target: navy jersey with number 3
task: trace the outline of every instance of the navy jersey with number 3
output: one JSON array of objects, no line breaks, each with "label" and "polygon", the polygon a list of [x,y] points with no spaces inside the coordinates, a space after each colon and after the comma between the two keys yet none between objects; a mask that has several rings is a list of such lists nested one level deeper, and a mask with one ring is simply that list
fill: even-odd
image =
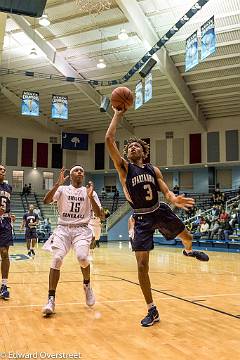
[{"label": "navy jersey with number 3", "polygon": [[141,167],[140,166],[130,163],[128,165],[128,171],[126,179],[126,185],[128,193],[131,199],[130,205],[135,209],[148,208],[152,207],[158,203],[158,194],[159,188],[155,172],[153,166],[150,164],[146,164]]}]

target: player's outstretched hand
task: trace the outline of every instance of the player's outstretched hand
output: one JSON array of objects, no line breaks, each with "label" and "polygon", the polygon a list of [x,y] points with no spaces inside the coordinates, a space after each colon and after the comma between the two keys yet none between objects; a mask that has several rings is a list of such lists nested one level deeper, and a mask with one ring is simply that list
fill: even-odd
[{"label": "player's outstretched hand", "polygon": [[69,178],[69,175],[65,176],[65,171],[67,170],[63,167],[60,172],[59,177],[57,181],[57,183],[59,186],[63,185],[68,178]]},{"label": "player's outstretched hand", "polygon": [[125,108],[121,110],[115,109],[117,108],[112,107],[113,110],[116,116],[117,115],[119,117],[124,115],[124,114],[127,110]]},{"label": "player's outstretched hand", "polygon": [[192,198],[186,198],[184,194],[176,196],[176,198],[174,202],[174,205],[179,208],[181,208],[185,210],[187,210],[192,207],[194,206],[195,202],[196,201]]},{"label": "player's outstretched hand", "polygon": [[92,198],[93,196],[94,187],[93,182],[89,181],[87,185],[86,186],[87,190],[87,194],[89,198]]}]

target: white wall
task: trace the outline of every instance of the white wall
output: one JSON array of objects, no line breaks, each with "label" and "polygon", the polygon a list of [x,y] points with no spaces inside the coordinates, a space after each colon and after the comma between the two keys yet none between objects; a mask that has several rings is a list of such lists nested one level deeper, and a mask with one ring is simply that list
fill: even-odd
[{"label": "white wall", "polygon": [[[38,192],[42,191],[42,171],[53,171],[56,179],[59,170],[49,168],[47,169],[40,169],[34,170],[30,168],[21,168],[21,138],[29,138],[34,140],[34,153],[33,160],[36,161],[36,148],[37,142],[45,142],[49,143],[50,136],[58,136],[60,142],[60,133],[53,132],[37,123],[34,118],[20,116],[16,117],[10,117],[5,114],[0,114],[1,137],[3,138],[2,154],[3,164],[5,164],[6,152],[6,137],[15,137],[19,139],[18,167],[7,167],[7,178],[11,184],[12,176],[12,170],[24,170],[25,174],[24,182],[28,183],[31,182],[34,190]],[[134,136],[151,138],[151,162],[155,165],[156,155],[156,151],[155,146],[156,140],[160,140],[165,138],[165,132],[170,131],[174,131],[174,138],[184,138],[184,163],[185,167],[189,166],[189,134],[202,132],[202,157],[203,167],[207,160],[206,132],[203,132],[195,122],[183,122],[185,123],[168,124],[153,126],[144,126],[136,128]],[[63,156],[63,166],[69,167],[75,164],[80,164],[85,168],[87,172],[96,173],[104,173],[104,171],[94,171],[94,155],[95,143],[104,142],[104,139],[106,130],[95,132],[89,135],[89,147],[88,151],[64,151]],[[216,119],[207,121],[207,125],[208,131],[220,131],[220,155],[221,163],[227,165],[232,165],[226,162],[225,149],[225,131],[228,130],[240,129],[240,117],[233,117]],[[120,151],[122,152],[125,140],[132,136],[127,130],[119,127],[116,137],[120,144]],[[172,139],[168,140],[168,168],[179,170],[182,166],[172,166]],[[109,156],[107,150],[105,152],[105,172],[112,172],[109,168]],[[49,144],[49,160],[48,162],[51,166],[51,144]]]}]

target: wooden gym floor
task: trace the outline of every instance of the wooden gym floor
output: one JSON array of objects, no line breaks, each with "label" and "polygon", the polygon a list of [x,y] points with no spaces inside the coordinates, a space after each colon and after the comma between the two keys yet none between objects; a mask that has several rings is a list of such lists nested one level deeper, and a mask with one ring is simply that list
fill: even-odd
[{"label": "wooden gym floor", "polygon": [[[134,255],[128,248],[128,243],[117,243],[103,244],[93,252],[92,282],[97,301],[93,309],[85,306],[81,272],[72,252],[67,256],[63,265],[56,300],[56,315],[50,318],[42,318],[41,309],[47,298],[50,254],[42,250],[40,244],[35,259],[21,259],[21,256],[15,257],[11,263],[9,284],[11,297],[9,301],[0,300],[0,352],[5,352],[30,354],[44,352],[50,354],[64,353],[69,354],[81,354],[81,359],[146,360],[218,359],[217,360],[240,359],[240,272],[239,253],[209,252],[210,260],[207,264],[181,255],[181,249],[177,249],[157,246],[151,254],[150,269],[154,299],[160,312],[161,322],[149,328],[143,328],[138,323],[146,314],[146,308],[138,282]],[[26,248],[22,244],[11,248],[11,254],[26,254]]]}]

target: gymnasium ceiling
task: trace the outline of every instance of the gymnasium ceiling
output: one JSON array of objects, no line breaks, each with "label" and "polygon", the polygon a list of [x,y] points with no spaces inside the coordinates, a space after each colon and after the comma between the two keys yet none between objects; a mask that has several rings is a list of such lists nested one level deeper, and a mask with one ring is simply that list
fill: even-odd
[{"label": "gymnasium ceiling", "polygon": [[[6,23],[1,67],[8,68],[92,79],[112,79],[121,78],[157,41],[165,33],[177,22],[197,0],[111,0],[109,9],[100,14],[84,12],[79,9],[75,0],[48,0],[45,11],[52,23],[47,27],[42,27],[33,18],[8,15]],[[206,129],[208,120],[223,117],[240,115],[240,0],[210,0],[170,41],[165,44],[165,48],[157,52],[159,63],[153,68],[153,99],[138,110],[128,110],[123,126],[132,132],[136,127],[172,123],[174,128],[177,122],[185,122],[188,127],[191,121],[198,123],[200,128]],[[99,112],[100,95],[110,95],[113,87],[99,87],[93,88],[89,85],[76,84],[54,80],[39,79],[15,75],[0,75],[0,104],[1,114],[6,113],[16,116],[19,112],[20,98],[23,90],[39,91],[42,116],[36,120],[49,127],[51,123],[56,129],[91,131],[107,129],[112,112],[103,113]],[[185,40],[214,14],[218,42],[216,52],[189,72],[185,73]],[[69,95],[70,117],[68,121],[49,119],[51,94]],[[133,90],[140,77],[138,73],[125,85]],[[123,27],[130,37],[126,40],[118,40],[118,34]],[[104,69],[97,69],[98,58],[103,58],[108,66]],[[39,54],[35,59],[29,58],[29,53],[34,46]]]}]

